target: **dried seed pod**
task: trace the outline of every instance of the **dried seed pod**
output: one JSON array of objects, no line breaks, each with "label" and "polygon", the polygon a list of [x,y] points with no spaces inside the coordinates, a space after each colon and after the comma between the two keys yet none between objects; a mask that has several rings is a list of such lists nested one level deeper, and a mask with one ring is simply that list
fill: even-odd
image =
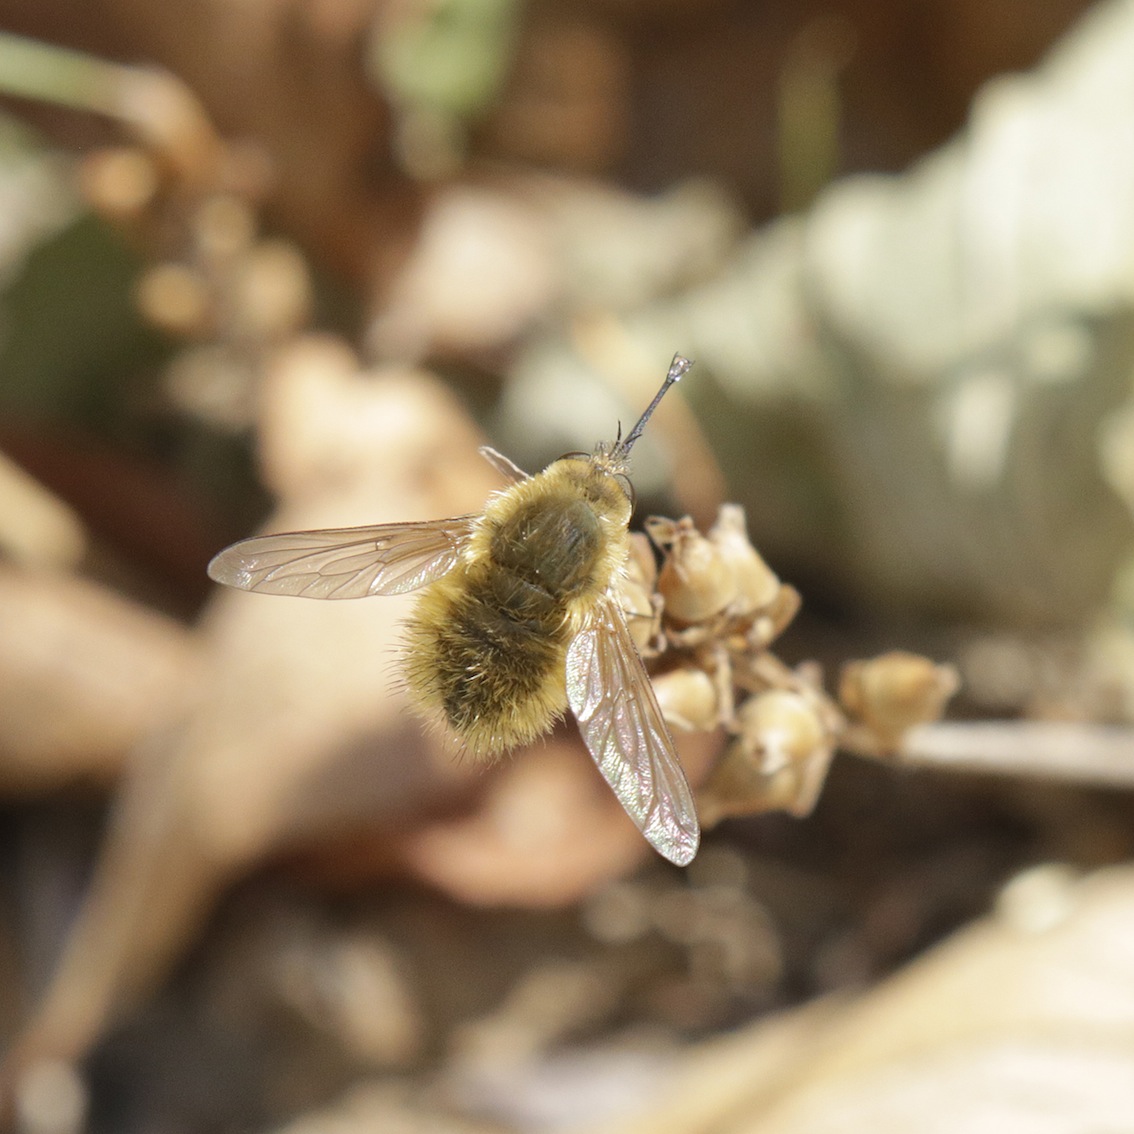
[{"label": "dried seed pod", "polygon": [[627,577],[639,583],[648,590],[652,591],[656,585],[658,573],[656,559],[648,538],[642,533],[634,532],[630,534],[629,556],[626,566]]},{"label": "dried seed pod", "polygon": [[789,584],[781,584],[771,605],[754,619],[746,632],[747,646],[751,649],[764,649],[774,641],[792,621],[802,605],[802,599],[798,591]]},{"label": "dried seed pod", "polygon": [[306,262],[294,245],[282,239],[262,240],[247,252],[234,274],[230,297],[233,334],[256,341],[277,340],[296,333],[307,322],[312,302],[311,283]]},{"label": "dried seed pod", "polygon": [[143,316],[165,331],[179,335],[203,335],[208,331],[212,318],[213,303],[208,284],[203,276],[195,269],[183,263],[165,262],[147,270],[137,285],[136,302]]},{"label": "dried seed pod", "polygon": [[716,684],[704,670],[695,666],[686,665],[652,677],[652,684],[666,722],[672,727],[688,731],[709,731],[720,723],[721,708]]},{"label": "dried seed pod", "polygon": [[839,698],[846,711],[868,728],[875,738],[882,753],[892,753],[898,749],[903,734],[913,726],[939,719],[949,699],[959,688],[959,678],[954,666],[937,664],[923,656],[895,650],[870,660],[847,663],[842,672],[839,687]]},{"label": "dried seed pod", "polygon": [[723,504],[720,509],[717,521],[708,533],[708,539],[719,551],[722,559],[731,573],[736,587],[736,595],[728,610],[730,617],[743,620],[769,609],[775,602],[781,588],[780,581],[752,545],[748,536],[744,511],[739,504]]},{"label": "dried seed pod", "polygon": [[236,433],[249,429],[253,424],[255,412],[255,392],[258,370],[248,352],[225,343],[206,343],[192,346],[181,351],[167,367],[163,380],[163,388],[170,401],[181,410],[204,421],[217,430]]},{"label": "dried seed pod", "polygon": [[210,264],[225,263],[246,252],[251,246],[256,236],[257,220],[254,209],[246,199],[233,193],[213,193],[200,202],[191,219],[194,242],[203,260]]},{"label": "dried seed pod", "polygon": [[813,698],[802,692],[786,690],[771,690],[746,700],[737,711],[741,737],[761,753],[761,760],[766,771],[774,771],[783,766],[798,764],[811,758],[817,748],[828,745],[830,738],[820,711]]},{"label": "dried seed pod", "polygon": [[822,706],[803,691],[772,689],[749,698],[737,711],[739,734],[731,744],[698,797],[698,811],[707,826],[726,817],[782,809],[801,817],[809,813],[815,804],[834,751],[834,737],[825,724]]},{"label": "dried seed pod", "polygon": [[646,525],[650,535],[667,553],[658,578],[658,589],[664,599],[666,617],[684,625],[703,622],[723,612],[737,598],[737,583],[733,570],[725,560],[720,549],[697,531],[689,517],[677,521],[650,518]]},{"label": "dried seed pod", "polygon": [[98,213],[113,220],[133,220],[139,217],[152,202],[160,187],[160,180],[156,164],[149,154],[136,147],[107,147],[93,152],[83,159],[79,168],[79,185],[82,195]]},{"label": "dried seed pod", "polygon": [[619,599],[627,620],[627,624],[639,654],[645,657],[657,656],[664,645],[660,632],[662,600],[654,589],[657,576],[657,565],[648,540],[642,533],[630,533],[630,550],[625,575],[618,581]]}]

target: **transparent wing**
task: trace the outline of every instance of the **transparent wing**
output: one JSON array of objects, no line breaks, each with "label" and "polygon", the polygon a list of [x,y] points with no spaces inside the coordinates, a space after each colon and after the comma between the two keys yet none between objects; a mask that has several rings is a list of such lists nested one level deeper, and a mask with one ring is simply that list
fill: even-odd
[{"label": "transparent wing", "polygon": [[605,596],[567,651],[566,676],[568,700],[589,751],[627,813],[658,852],[677,865],[687,865],[698,851],[699,827],[692,793],[681,767],[647,673],[635,649],[622,613],[613,599]]},{"label": "transparent wing", "polygon": [[475,516],[463,516],[432,521],[284,533],[255,537],[238,542],[220,552],[208,565],[208,575],[216,582],[248,591],[323,599],[343,599],[410,592],[446,574],[456,565],[472,534]]},{"label": "transparent wing", "polygon": [[481,446],[478,451],[510,484],[519,483],[531,477],[507,457],[489,446]]}]

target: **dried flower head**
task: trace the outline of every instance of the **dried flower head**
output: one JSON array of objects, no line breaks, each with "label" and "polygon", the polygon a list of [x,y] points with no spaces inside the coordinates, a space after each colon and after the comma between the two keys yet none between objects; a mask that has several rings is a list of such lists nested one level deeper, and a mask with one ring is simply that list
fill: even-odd
[{"label": "dried flower head", "polygon": [[721,707],[717,684],[705,670],[692,664],[686,664],[651,678],[665,721],[673,728],[689,731],[708,731],[721,724]]},{"label": "dried flower head", "polygon": [[800,593],[779,579],[750,542],[742,508],[725,504],[706,538],[699,533],[691,520],[648,519],[647,530],[664,555],[652,597],[645,582],[655,573],[643,543],[636,544],[625,582],[627,609],[642,615],[635,639],[646,656],[663,658],[653,682],[664,717],[672,728],[703,731],[724,725],[733,738],[696,798],[702,823],[708,827],[723,818],[780,809],[802,817],[814,807],[836,747],[843,746],[863,754],[880,755],[895,751],[906,729],[939,716],[958,684],[955,670],[916,655],[896,653],[845,667],[840,688],[841,703],[856,720],[850,722],[823,688],[821,671],[814,662],[790,669],[768,648],[800,610]]},{"label": "dried flower head", "polygon": [[658,589],[663,598],[667,618],[685,626],[703,623],[724,612],[737,597],[737,579],[733,568],[726,560],[721,549],[696,530],[691,519],[686,517],[678,521],[655,518],[647,520],[647,531],[656,544],[665,550],[666,556],[658,576]]},{"label": "dried flower head", "polygon": [[798,816],[810,813],[820,792],[835,747],[836,737],[826,726],[822,711],[813,699],[798,691],[774,689],[750,697],[740,706],[737,715],[738,732],[697,798],[706,825],[725,817],[782,808]]},{"label": "dried flower head", "polygon": [[781,589],[781,582],[749,541],[743,508],[735,504],[726,504],[721,506],[717,520],[708,533],[708,540],[718,551],[732,578],[735,594],[726,611],[729,617],[737,621],[751,620],[758,614],[766,612],[776,603]]},{"label": "dried flower head", "polygon": [[880,755],[892,754],[898,750],[903,734],[913,727],[939,718],[947,702],[959,687],[959,678],[954,666],[937,664],[922,656],[895,650],[868,661],[854,661],[844,666],[839,685],[839,699],[846,711],[870,732]]},{"label": "dried flower head", "polygon": [[662,599],[656,591],[657,565],[647,537],[641,533],[630,533],[630,552],[624,576],[618,581],[622,609],[626,612],[629,630],[639,652],[645,659],[657,656],[665,646],[661,636],[661,621]]}]

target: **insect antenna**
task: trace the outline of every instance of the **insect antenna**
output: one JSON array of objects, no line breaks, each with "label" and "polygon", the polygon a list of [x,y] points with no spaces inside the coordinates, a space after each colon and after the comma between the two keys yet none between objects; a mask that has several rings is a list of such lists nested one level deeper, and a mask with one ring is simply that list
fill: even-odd
[{"label": "insect antenna", "polygon": [[646,424],[668,390],[673,385],[692,367],[693,362],[679,354],[675,354],[662,385],[647,408],[631,431],[624,440],[619,437],[615,444],[612,455],[624,459],[633,445],[640,436]]}]

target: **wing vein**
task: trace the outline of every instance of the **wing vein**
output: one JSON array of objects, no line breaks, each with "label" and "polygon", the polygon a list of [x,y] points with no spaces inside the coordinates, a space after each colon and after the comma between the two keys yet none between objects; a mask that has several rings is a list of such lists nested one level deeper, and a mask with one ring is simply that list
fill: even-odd
[{"label": "wing vein", "polygon": [[325,599],[343,599],[407,593],[450,572],[466,549],[475,525],[475,517],[464,516],[434,521],[285,533],[255,537],[240,542],[220,552],[209,565],[209,576],[218,582],[249,591]]},{"label": "wing vein", "polygon": [[605,596],[572,643],[567,656],[567,696],[585,742],[600,771],[626,811],[650,843],[665,857],[683,866],[693,859],[700,839],[694,801],[647,674],[632,641],[620,608],[611,596]]}]

